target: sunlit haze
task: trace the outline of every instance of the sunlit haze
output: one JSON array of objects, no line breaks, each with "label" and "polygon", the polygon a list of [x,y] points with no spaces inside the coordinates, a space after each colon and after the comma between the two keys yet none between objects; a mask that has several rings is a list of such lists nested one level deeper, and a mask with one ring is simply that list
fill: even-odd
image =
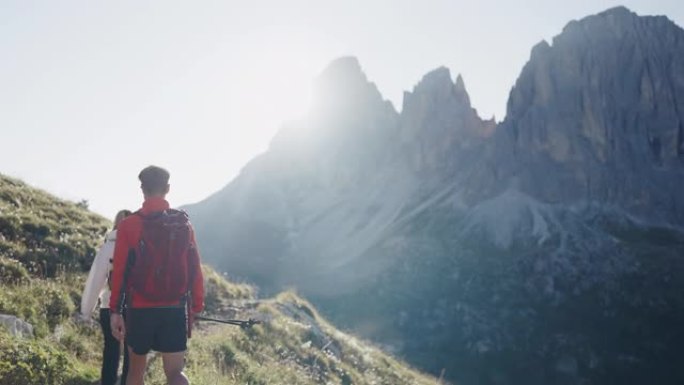
[{"label": "sunlit haze", "polygon": [[251,158],[263,151],[282,123],[307,113],[312,81],[332,59],[346,55],[357,56],[369,79],[376,83],[381,93],[400,110],[403,91],[411,89],[427,71],[443,65],[462,74],[473,103],[483,117],[504,118],[507,96],[533,45],[556,34],[569,21],[621,4],[640,14],[664,14],[684,26],[684,9],[679,0],[589,1],[445,1],[439,0],[313,1],[118,1],[114,2],[5,0],[0,3],[0,142],[0,173],[16,177],[70,200],[88,199],[91,209],[110,217],[120,208],[136,209],[142,201],[136,177],[141,168],[153,163],[170,169],[173,206],[199,201],[227,184]]}]

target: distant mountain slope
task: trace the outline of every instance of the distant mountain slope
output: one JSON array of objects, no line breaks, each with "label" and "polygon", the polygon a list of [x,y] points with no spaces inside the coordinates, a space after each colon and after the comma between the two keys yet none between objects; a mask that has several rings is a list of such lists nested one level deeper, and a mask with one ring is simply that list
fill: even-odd
[{"label": "distant mountain slope", "polygon": [[684,333],[677,325],[684,321],[684,279],[675,273],[684,267],[684,160],[682,122],[684,118],[684,31],[665,17],[640,16],[620,7],[570,23],[551,43],[537,44],[510,95],[507,118],[500,124],[481,119],[472,107],[461,76],[454,82],[448,70],[440,68],[426,75],[405,98],[401,113],[395,112],[366,78],[355,58],[342,58],[332,63],[317,83],[316,103],[307,118],[287,124],[274,139],[268,151],[251,161],[232,182],[204,201],[190,207],[207,260],[222,270],[257,283],[267,294],[294,285],[334,321],[372,338],[434,374],[445,368],[448,377],[462,384],[601,384],[682,383],[684,372],[672,357],[679,357]]}]

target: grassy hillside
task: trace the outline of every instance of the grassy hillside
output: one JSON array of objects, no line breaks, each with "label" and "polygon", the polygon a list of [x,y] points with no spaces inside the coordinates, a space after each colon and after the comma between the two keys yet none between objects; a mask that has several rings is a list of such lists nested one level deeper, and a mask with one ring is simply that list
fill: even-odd
[{"label": "grassy hillside", "polygon": [[[0,385],[59,384],[77,385],[98,383],[101,335],[98,325],[75,322],[73,317],[85,279],[85,273],[104,234],[110,224],[107,220],[87,211],[83,206],[57,199],[42,191],[30,187],[20,181],[0,175],[0,313],[18,316],[34,326],[35,338],[16,338],[0,327]],[[312,306],[294,293],[283,293],[274,298],[263,300],[255,299],[253,287],[229,282],[205,265],[207,312],[218,317],[258,317],[266,322],[247,330],[232,326],[206,323],[199,324],[191,341],[187,372],[194,384],[436,384],[437,380],[420,374],[365,342],[340,332],[319,316]],[[160,360],[151,354],[147,384],[164,384]]]},{"label": "grassy hillside", "polygon": [[81,205],[58,199],[43,191],[31,187],[18,180],[0,175],[0,258],[10,258],[20,262],[36,276],[54,277],[59,269],[78,271],[87,269],[110,223],[105,219],[88,211]]}]

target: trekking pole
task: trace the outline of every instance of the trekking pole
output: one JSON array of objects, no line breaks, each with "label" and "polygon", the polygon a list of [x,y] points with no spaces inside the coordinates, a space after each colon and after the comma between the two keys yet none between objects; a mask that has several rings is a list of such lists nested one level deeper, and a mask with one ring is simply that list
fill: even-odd
[{"label": "trekking pole", "polygon": [[200,316],[196,316],[194,320],[208,321],[226,324],[238,326],[243,329],[247,329],[257,324],[261,324],[263,322],[252,318],[245,320],[237,320],[231,319],[227,320],[219,319],[208,317]]}]

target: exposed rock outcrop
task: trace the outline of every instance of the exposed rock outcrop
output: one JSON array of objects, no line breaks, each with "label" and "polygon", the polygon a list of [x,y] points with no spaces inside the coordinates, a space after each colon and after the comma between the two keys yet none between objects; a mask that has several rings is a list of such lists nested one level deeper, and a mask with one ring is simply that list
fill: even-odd
[{"label": "exposed rock outcrop", "polygon": [[15,316],[9,315],[0,314],[0,325],[6,328],[11,335],[18,337],[29,338],[33,337],[33,326]]}]

